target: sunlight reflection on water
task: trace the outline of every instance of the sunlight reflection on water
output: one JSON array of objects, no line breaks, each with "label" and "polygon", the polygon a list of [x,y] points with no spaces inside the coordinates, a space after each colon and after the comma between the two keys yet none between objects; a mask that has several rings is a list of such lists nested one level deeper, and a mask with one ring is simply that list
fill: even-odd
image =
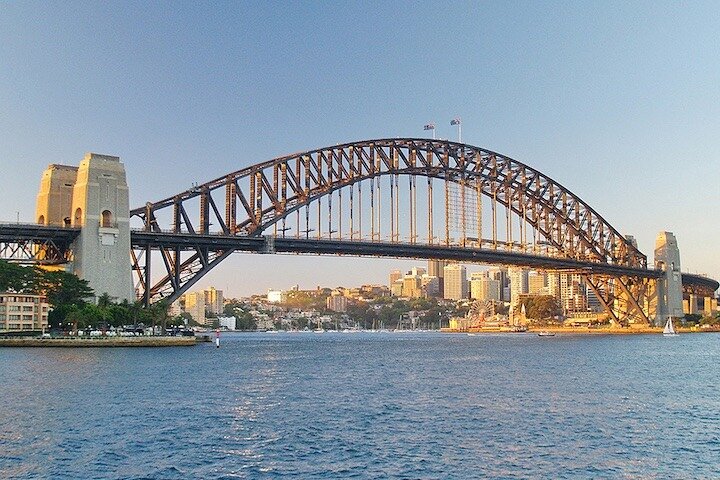
[{"label": "sunlight reflection on water", "polygon": [[604,337],[567,336],[544,339],[531,335],[480,335],[473,337],[431,334],[329,334],[321,335],[299,334],[226,334],[220,350],[204,344],[191,348],[139,349],[0,349],[0,374],[5,386],[0,392],[0,478],[480,478],[577,478],[600,477],[657,478],[720,478],[720,466],[708,460],[720,454],[720,409],[714,373],[720,354],[717,334],[683,335],[670,342],[658,336]]}]

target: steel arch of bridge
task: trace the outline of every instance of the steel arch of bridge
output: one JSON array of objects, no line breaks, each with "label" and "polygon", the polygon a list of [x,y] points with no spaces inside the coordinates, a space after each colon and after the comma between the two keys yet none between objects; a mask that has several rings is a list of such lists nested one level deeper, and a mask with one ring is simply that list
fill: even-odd
[{"label": "steel arch of bridge", "polygon": [[[352,218],[363,213],[362,185],[370,181],[370,188],[365,190],[365,206],[369,194],[372,220],[368,239],[372,242],[381,242],[381,204],[390,205],[390,242],[400,243],[400,198],[399,176],[409,177],[407,215],[409,244],[426,244],[451,249],[466,248],[515,251],[528,248],[525,241],[513,239],[513,225],[518,224],[521,236],[532,230],[534,254],[541,244],[544,255],[583,263],[588,266],[613,266],[626,268],[629,273],[616,275],[585,273],[586,281],[609,312],[619,321],[620,314],[648,320],[641,302],[651,279],[659,276],[656,271],[647,269],[646,257],[584,201],[550,177],[523,163],[489,150],[445,140],[407,138],[370,140],[345,144],[284,156],[242,169],[162,200],[131,211],[131,218],[141,221],[143,232],[189,236],[181,246],[177,242],[136,244],[132,257],[140,291],[147,303],[164,298],[171,301],[177,298],[201,277],[235,250],[232,246],[215,247],[199,240],[205,237],[258,237],[271,233],[284,238],[292,213],[296,217],[295,238],[311,238],[310,205],[316,204],[317,239],[321,240],[322,218],[328,216],[325,225],[328,238],[333,238],[333,217],[340,226],[341,239],[343,220],[350,225],[349,240],[364,240],[362,219]],[[490,199],[492,211],[492,238],[483,238],[481,226],[474,237],[466,232],[466,214],[484,215],[466,203],[466,192],[476,192],[476,198]],[[418,177],[427,177],[428,204],[425,208],[427,235],[424,241],[419,233],[418,205],[415,197]],[[159,281],[153,283],[151,272],[151,251],[160,250],[164,271]],[[448,191],[459,188],[462,208],[450,211]],[[496,214],[499,209],[504,209],[506,220],[503,239],[499,238]],[[444,240],[435,238],[435,217],[444,214]],[[453,222],[462,224],[461,240],[451,239],[449,225]],[[433,194],[434,181],[444,183],[444,204],[441,195]],[[390,177],[389,184],[381,186],[380,178]],[[350,208],[342,212],[349,196]],[[337,195],[336,212],[331,209]],[[305,224],[300,216],[305,210]]]}]

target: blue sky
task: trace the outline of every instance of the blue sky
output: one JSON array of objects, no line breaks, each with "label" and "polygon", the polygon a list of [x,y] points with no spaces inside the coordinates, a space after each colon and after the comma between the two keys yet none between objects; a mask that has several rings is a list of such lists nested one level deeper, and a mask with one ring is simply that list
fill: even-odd
[{"label": "blue sky", "polygon": [[[574,191],[620,231],[637,236],[642,251],[651,256],[657,231],[672,230],[680,241],[683,269],[720,278],[717,211],[720,196],[720,9],[712,2],[220,2],[4,2],[0,10],[0,220],[32,221],[40,175],[48,163],[77,164],[86,151],[119,155],[127,167],[132,207],[162,198],[234,170],[287,153],[360,139],[423,135],[422,124],[436,121],[438,137],[455,137],[450,118],[463,117],[463,141],[497,151],[535,167]],[[388,269],[410,265],[398,261],[235,255],[201,281],[240,295],[299,283],[303,287],[386,281]]]}]

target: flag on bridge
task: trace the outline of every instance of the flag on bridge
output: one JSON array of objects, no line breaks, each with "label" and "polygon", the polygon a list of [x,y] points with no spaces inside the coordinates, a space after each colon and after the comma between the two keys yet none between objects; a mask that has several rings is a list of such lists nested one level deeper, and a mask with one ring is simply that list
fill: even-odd
[{"label": "flag on bridge", "polygon": [[461,123],[461,121],[459,117],[451,120],[450,124],[451,126],[460,125]]},{"label": "flag on bridge", "polygon": [[424,130],[434,130],[435,128],[435,127],[434,123],[430,123],[425,125],[424,126]]}]

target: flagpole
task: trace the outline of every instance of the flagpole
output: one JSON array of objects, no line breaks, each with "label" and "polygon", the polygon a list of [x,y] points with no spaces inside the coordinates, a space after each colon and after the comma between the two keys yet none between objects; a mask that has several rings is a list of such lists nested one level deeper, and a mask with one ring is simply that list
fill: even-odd
[{"label": "flagpole", "polygon": [[458,143],[462,143],[461,121],[460,117],[455,117],[457,118],[452,119],[450,123],[451,126],[457,126],[458,128]]},{"label": "flagpole", "polygon": [[429,124],[425,124],[423,128],[424,128],[425,131],[430,130],[432,130],[432,137],[434,141],[435,139],[435,124],[433,123],[427,123]]}]

